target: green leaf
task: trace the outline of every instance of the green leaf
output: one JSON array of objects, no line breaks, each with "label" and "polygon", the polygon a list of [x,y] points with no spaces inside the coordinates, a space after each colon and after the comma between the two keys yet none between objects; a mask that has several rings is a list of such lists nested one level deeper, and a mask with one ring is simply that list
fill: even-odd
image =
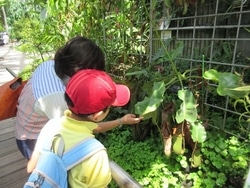
[{"label": "green leaf", "polygon": [[219,84],[217,88],[217,93],[222,96],[230,95],[228,96],[235,98],[239,98],[244,97],[246,93],[244,92],[242,92],[231,90],[238,87],[242,85],[241,82],[241,78],[238,76],[234,74],[230,73],[220,73],[218,77],[219,79]]},{"label": "green leaf", "polygon": [[191,136],[194,142],[198,142],[201,143],[205,141],[206,139],[206,132],[204,126],[203,127],[202,122],[198,121],[197,121],[191,124]]},{"label": "green leaf", "polygon": [[217,93],[221,96],[225,96],[227,95],[235,99],[238,99],[243,97],[247,95],[250,90],[250,86],[245,86],[243,82],[242,83],[242,78],[238,75],[232,73],[224,72],[218,72],[217,70],[211,69],[205,72],[203,77],[206,79],[211,80],[217,83],[218,83],[217,89]]},{"label": "green leaf", "polygon": [[180,105],[180,109],[176,111],[176,119],[177,123],[180,123],[184,121],[185,120],[191,123],[195,122],[196,121],[198,116],[196,106],[196,102],[192,92],[188,90],[179,90],[178,93],[178,97],[184,102]]},{"label": "green leaf", "polygon": [[143,75],[141,74],[146,75],[149,73],[145,70],[139,70],[141,71],[137,71],[124,74],[127,76],[139,75]]},{"label": "green leaf", "polygon": [[204,73],[203,77],[208,80],[211,80],[216,82],[220,81],[218,79],[218,74],[217,70],[213,69],[211,69],[209,70],[204,72]]},{"label": "green leaf", "polygon": [[172,51],[171,56],[173,60],[177,58],[177,57],[183,53],[184,46],[183,42],[178,42],[176,48]]},{"label": "green leaf", "polygon": [[155,112],[162,102],[163,100],[163,96],[165,92],[165,87],[164,82],[154,82],[154,84],[152,90],[153,91],[151,96],[149,97],[145,97],[145,99],[143,101],[139,102],[135,105],[135,113],[138,114],[139,114],[145,118],[143,119],[148,119],[154,116],[156,114],[152,113]]}]

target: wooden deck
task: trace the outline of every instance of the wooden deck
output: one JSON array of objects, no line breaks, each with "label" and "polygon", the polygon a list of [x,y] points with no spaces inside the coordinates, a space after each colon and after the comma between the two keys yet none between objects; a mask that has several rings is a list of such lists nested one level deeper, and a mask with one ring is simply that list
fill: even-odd
[{"label": "wooden deck", "polygon": [[17,147],[16,144],[14,133],[15,118],[11,118],[6,120],[0,121],[0,187],[7,188],[21,188],[23,185],[26,180],[27,182],[28,175],[26,171],[26,168],[27,160],[22,156]]},{"label": "wooden deck", "polygon": [[[22,156],[17,147],[16,144],[14,133],[15,118],[11,118],[6,120],[0,121],[0,188],[22,188],[25,181],[27,181],[28,175],[26,172],[26,168],[27,160]],[[7,70],[6,72],[6,66],[17,74],[27,65],[33,60],[31,59],[27,59],[24,53],[22,53],[13,49],[13,44],[1,46],[0,55],[1,58],[0,63],[0,85],[14,78]]]}]

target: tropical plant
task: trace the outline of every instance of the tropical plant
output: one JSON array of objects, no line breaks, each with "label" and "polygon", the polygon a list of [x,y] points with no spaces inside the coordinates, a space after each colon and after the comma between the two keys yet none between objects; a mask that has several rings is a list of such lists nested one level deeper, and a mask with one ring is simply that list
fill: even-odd
[{"label": "tropical plant", "polygon": [[[243,74],[234,73],[226,72],[220,72],[214,69],[210,69],[204,73],[204,78],[208,80],[212,81],[217,84],[216,87],[217,94],[221,96],[228,96],[233,100],[234,107],[237,112],[237,106],[241,105],[242,106],[243,104],[244,109],[240,111],[239,124],[240,126],[243,119],[246,122],[250,122],[250,101],[249,97],[250,91],[250,85],[247,85],[243,80]],[[247,129],[243,127],[245,126],[241,126],[241,130],[247,133]]]},{"label": "tropical plant", "polygon": [[[199,166],[201,162],[199,143],[203,143],[206,138],[206,133],[203,120],[201,114],[202,110],[197,111],[198,101],[201,100],[194,96],[194,92],[199,92],[192,90],[192,87],[188,88],[183,85],[183,82],[186,82],[195,77],[187,74],[195,70],[189,70],[182,73],[178,71],[174,60],[182,53],[183,48],[183,44],[179,43],[174,51],[168,52],[166,48],[160,49],[154,58],[154,62],[148,67],[143,68],[141,67],[134,67],[125,75],[130,78],[128,83],[133,86],[132,89],[133,96],[132,96],[130,105],[134,108],[134,112],[139,115],[144,117],[143,126],[141,124],[132,127],[134,138],[138,140],[143,140],[146,136],[153,124],[156,125],[162,134],[164,142],[164,150],[166,155],[170,156],[172,148],[177,154],[184,154],[185,148],[185,139],[188,140],[191,145],[193,150],[192,157],[193,168]],[[180,84],[177,93],[178,98],[173,98],[168,101],[168,89],[176,83]],[[171,103],[176,100],[175,104],[179,103],[179,105],[172,105],[168,112],[164,107],[169,106],[169,102]],[[166,113],[166,117],[159,115]],[[172,132],[173,127],[177,131]],[[172,69],[169,70],[169,63]],[[199,75],[201,81],[202,75]],[[169,44],[169,40],[165,42]],[[162,127],[160,128],[160,123]]]}]

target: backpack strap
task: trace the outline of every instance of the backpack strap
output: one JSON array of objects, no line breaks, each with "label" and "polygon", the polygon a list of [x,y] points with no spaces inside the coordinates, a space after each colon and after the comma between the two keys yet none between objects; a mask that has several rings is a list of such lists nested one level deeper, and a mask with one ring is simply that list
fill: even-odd
[{"label": "backpack strap", "polygon": [[[52,139],[51,146],[50,150],[54,153],[58,155],[61,159],[62,157],[64,152],[65,146],[64,140],[61,134],[56,134]],[[55,144],[59,143],[58,144],[58,145]]]},{"label": "backpack strap", "polygon": [[64,153],[62,157],[62,160],[65,165],[66,169],[68,170],[72,168],[84,160],[88,158],[97,152],[101,150],[105,150],[105,148],[101,142],[100,143],[97,139],[90,137],[92,138],[87,138],[82,141],[76,145],[74,146],[69,150]]}]

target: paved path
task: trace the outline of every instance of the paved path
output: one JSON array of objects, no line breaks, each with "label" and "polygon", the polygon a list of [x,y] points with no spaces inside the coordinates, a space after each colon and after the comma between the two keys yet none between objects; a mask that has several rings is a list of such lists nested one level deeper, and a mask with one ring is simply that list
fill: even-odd
[{"label": "paved path", "polygon": [[1,85],[6,82],[11,80],[13,77],[6,69],[7,66],[9,68],[16,74],[20,73],[23,68],[31,62],[31,60],[25,57],[24,53],[15,50],[11,44],[8,45],[2,46],[0,46],[0,85]]}]

